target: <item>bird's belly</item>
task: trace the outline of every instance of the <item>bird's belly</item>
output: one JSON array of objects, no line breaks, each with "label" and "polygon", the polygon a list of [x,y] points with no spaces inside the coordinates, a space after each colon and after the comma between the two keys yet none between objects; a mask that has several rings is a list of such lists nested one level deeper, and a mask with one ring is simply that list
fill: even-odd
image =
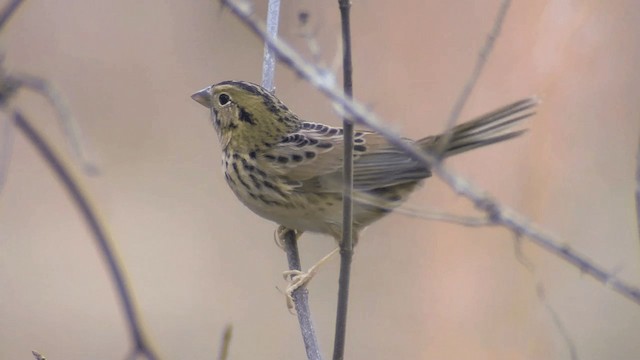
[{"label": "bird's belly", "polygon": [[263,193],[258,195],[248,192],[233,190],[242,203],[259,216],[283,226],[301,231],[324,233],[334,235],[335,231],[342,226],[342,199],[331,196],[306,193],[302,194],[294,192],[288,193],[286,200],[278,195]]},{"label": "bird's belly", "polygon": [[[234,193],[242,203],[259,216],[283,226],[301,231],[325,233],[337,238],[342,235],[342,194],[333,192],[314,192],[291,184],[285,179],[269,175],[260,169],[247,158],[234,159],[232,155],[222,160],[226,181]],[[353,228],[356,233],[387,214],[402,203],[419,182],[411,182],[366,192],[370,198],[365,202],[357,201],[358,195],[354,193],[353,216]]]}]

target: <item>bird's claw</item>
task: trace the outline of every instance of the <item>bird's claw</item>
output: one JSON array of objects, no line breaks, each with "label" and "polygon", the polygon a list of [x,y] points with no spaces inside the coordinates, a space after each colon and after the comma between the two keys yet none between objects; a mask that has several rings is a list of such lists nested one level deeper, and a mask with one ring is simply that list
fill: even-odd
[{"label": "bird's claw", "polygon": [[289,270],[283,272],[283,278],[290,283],[285,290],[286,299],[287,307],[290,311],[294,308],[294,304],[293,293],[300,288],[304,288],[310,281],[313,277],[314,274],[310,272],[305,272],[298,270]]}]

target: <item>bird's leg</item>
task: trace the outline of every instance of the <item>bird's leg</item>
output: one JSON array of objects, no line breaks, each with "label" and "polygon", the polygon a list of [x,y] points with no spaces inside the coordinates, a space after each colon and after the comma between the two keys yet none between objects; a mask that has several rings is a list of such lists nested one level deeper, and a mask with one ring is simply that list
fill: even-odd
[{"label": "bird's leg", "polygon": [[321,266],[327,262],[332,257],[341,249],[338,247],[332,251],[311,267],[305,272],[298,270],[290,270],[283,272],[284,279],[288,281],[289,284],[285,291],[287,299],[287,305],[288,309],[293,309],[293,300],[292,295],[294,291],[301,287],[305,287],[315,275]]}]

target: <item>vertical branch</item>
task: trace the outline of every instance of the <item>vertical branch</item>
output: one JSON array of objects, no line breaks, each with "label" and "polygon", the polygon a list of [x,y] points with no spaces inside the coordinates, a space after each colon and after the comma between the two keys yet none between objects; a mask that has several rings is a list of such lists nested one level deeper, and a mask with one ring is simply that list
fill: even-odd
[{"label": "vertical branch", "polygon": [[[308,289],[303,286],[296,289],[292,294],[296,311],[300,325],[304,344],[308,360],[322,360],[310,313],[310,309],[308,303]],[[297,244],[297,236],[294,230],[288,229],[283,235],[284,248],[287,255],[290,269],[300,270],[301,266]]]},{"label": "vertical branch", "polygon": [[[268,90],[274,92],[275,90],[275,71],[276,59],[274,51],[267,42],[265,42],[264,49],[263,63],[262,86]],[[279,20],[280,4],[280,0],[269,0],[267,12],[267,31],[270,36],[277,37]]]},{"label": "vertical branch", "polygon": [[637,159],[636,170],[636,192],[635,196],[636,200],[636,212],[637,218],[638,234],[640,238],[640,139],[639,137],[638,146],[638,150],[636,155]]},{"label": "vertical branch", "polygon": [[7,106],[0,113],[0,117],[4,118],[0,127],[0,193],[2,192],[8,175],[12,154],[14,138],[13,117],[9,114]]},{"label": "vertical branch", "polygon": [[228,357],[230,345],[232,334],[232,325],[228,324],[225,328],[224,330],[220,348],[217,360],[228,360]]},{"label": "vertical branch", "polygon": [[[343,195],[343,217],[342,238],[340,244],[340,251],[341,259],[340,266],[338,300],[336,318],[333,360],[340,360],[344,358],[344,354],[346,335],[346,326],[348,307],[350,276],[353,253],[353,231],[352,227],[353,209],[352,199],[353,183],[353,124],[346,116],[343,121],[344,135],[344,151],[343,180],[344,184]],[[347,98],[352,98],[353,93],[350,24],[350,0],[339,0],[339,5],[341,17],[343,47],[343,72],[344,92]]]},{"label": "vertical branch", "polygon": [[134,347],[130,358],[138,358],[134,355],[143,355],[149,359],[157,359],[155,352],[143,334],[143,330],[130,288],[120,264],[112,247],[111,241],[84,193],[74,178],[51,147],[22,114],[16,111],[13,117],[16,125],[30,142],[34,145],[62,183],[75,203],[89,227],[107,264],[116,287],[123,309],[125,313]]},{"label": "vertical branch", "polygon": [[[321,355],[317,338],[311,317],[310,308],[308,302],[308,290],[304,287],[298,287],[292,294],[304,344],[308,359],[313,360],[321,360]],[[276,60],[275,53],[268,41],[265,41],[265,45],[263,61],[263,67],[262,86],[270,91],[275,92],[275,70]],[[283,234],[284,240],[284,248],[287,255],[289,269],[301,271],[301,266],[297,243],[297,236],[295,230],[289,229]],[[269,0],[267,14],[267,23],[266,28],[268,36],[273,39],[277,39],[280,5],[280,0]]]}]

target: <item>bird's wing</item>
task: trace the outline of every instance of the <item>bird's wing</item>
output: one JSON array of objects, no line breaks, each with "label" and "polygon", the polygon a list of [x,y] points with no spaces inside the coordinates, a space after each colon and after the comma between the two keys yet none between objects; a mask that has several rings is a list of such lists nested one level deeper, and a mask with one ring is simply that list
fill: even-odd
[{"label": "bird's wing", "polygon": [[[342,129],[327,126],[322,124],[304,123],[302,128],[296,133],[289,135],[280,143],[259,155],[258,162],[270,162],[268,167],[277,175],[307,190],[326,192],[341,192],[342,188],[344,147]],[[430,176],[430,171],[390,144],[379,134],[367,131],[356,131],[354,135],[354,189],[365,191],[419,180]]]}]

